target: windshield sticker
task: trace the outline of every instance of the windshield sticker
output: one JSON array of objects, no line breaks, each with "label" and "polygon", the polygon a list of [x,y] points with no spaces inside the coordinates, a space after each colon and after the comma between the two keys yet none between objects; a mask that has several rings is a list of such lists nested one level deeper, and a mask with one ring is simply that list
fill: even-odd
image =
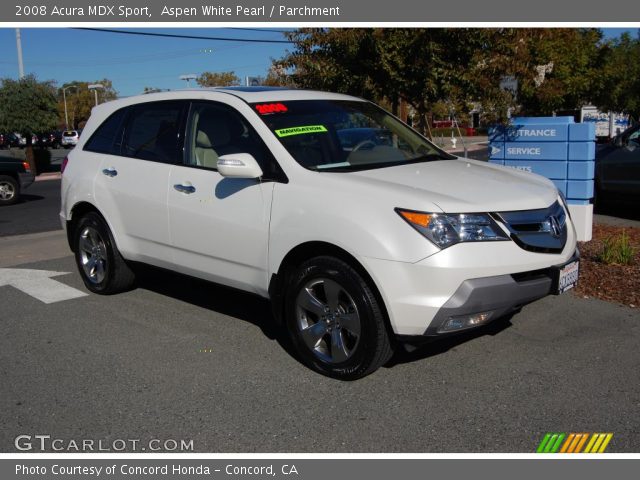
[{"label": "windshield sticker", "polygon": [[283,113],[288,111],[288,108],[284,104],[280,103],[272,103],[268,104],[260,104],[254,105],[259,114],[264,115],[274,113]]},{"label": "windshield sticker", "polygon": [[328,131],[325,126],[321,125],[311,125],[309,126],[305,126],[293,127],[282,129],[276,130],[274,131],[278,137],[283,137],[302,134],[321,133]]}]

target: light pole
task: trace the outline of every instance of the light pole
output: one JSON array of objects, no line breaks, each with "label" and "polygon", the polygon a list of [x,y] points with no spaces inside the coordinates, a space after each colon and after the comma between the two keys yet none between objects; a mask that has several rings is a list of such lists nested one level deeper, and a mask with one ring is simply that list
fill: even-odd
[{"label": "light pole", "polygon": [[25,76],[24,71],[21,40],[21,33],[19,28],[16,28],[16,39],[17,53],[18,61],[19,75],[19,79],[21,79]]},{"label": "light pole", "polygon": [[64,107],[65,117],[65,126],[68,131],[69,128],[68,119],[68,115],[66,99],[66,90],[72,88],[77,88],[77,85],[69,85],[69,86],[62,88],[63,94]]},{"label": "light pole", "polygon": [[89,86],[88,84],[88,89],[94,91],[95,99],[95,106],[99,105],[98,104],[98,92],[97,94],[98,89],[103,89],[104,91],[105,87],[101,84],[90,84]]},{"label": "light pole", "polygon": [[182,75],[178,78],[181,80],[183,80],[187,82],[187,87],[190,88],[190,81],[196,79],[198,75],[194,74],[185,74],[187,75]]}]

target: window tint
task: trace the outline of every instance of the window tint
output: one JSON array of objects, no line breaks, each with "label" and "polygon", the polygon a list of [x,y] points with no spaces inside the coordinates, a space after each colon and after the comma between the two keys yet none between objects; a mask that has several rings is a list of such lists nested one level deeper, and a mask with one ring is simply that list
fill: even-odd
[{"label": "window tint", "polygon": [[208,168],[215,170],[219,156],[235,153],[250,153],[262,168],[265,179],[281,179],[284,175],[271,153],[259,136],[243,116],[232,108],[225,105],[208,102],[193,104],[190,114],[187,141],[187,154],[185,160],[186,165]]},{"label": "window tint", "polygon": [[174,163],[179,159],[178,132],[179,134],[180,119],[183,108],[183,102],[160,102],[137,105],[133,110],[129,117],[127,124],[122,154],[131,157],[168,163]]},{"label": "window tint", "polygon": [[[115,142],[116,138],[121,139],[122,132],[121,127],[124,118],[126,114],[126,109],[121,109],[114,113],[98,127],[85,146],[85,150],[101,153],[114,154],[119,154],[120,142]],[[63,134],[67,136],[68,131]]]}]

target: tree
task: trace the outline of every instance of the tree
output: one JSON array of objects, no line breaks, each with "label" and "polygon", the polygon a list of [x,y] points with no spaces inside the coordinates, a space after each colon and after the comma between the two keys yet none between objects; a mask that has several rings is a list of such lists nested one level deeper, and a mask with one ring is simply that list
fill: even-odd
[{"label": "tree", "polygon": [[37,167],[34,160],[32,141],[32,135],[55,129],[58,121],[58,117],[55,86],[52,81],[38,82],[35,76],[29,75],[17,81],[8,78],[1,80],[0,93],[0,130],[7,132],[18,132],[26,138],[26,158],[32,169],[37,175]]},{"label": "tree", "polygon": [[64,125],[64,106],[62,88],[74,85],[76,89],[68,89],[66,94],[67,108],[70,129],[81,128],[87,121],[95,104],[95,93],[87,88],[91,84],[100,84],[105,88],[98,90],[99,103],[113,100],[117,98],[117,93],[114,89],[111,81],[107,79],[94,81],[74,81],[63,84],[58,93],[58,110],[60,118],[60,125]]},{"label": "tree", "polygon": [[[278,62],[290,71],[289,79],[301,87],[336,91],[363,97],[390,105],[394,114],[400,98],[406,100],[417,113],[417,127],[424,131],[435,105],[445,103],[448,111],[467,112],[470,104],[478,105],[494,120],[506,120],[509,111],[533,115],[547,115],[559,110],[579,108],[594,97],[601,85],[600,68],[602,63],[601,32],[596,29],[465,29],[458,28],[424,29],[357,29],[300,29],[287,34],[295,48]],[[518,83],[517,91],[510,93],[499,86],[505,76],[513,77]]]},{"label": "tree", "polygon": [[143,94],[155,93],[162,92],[162,89],[155,87],[153,87],[145,86],[143,90]]},{"label": "tree", "polygon": [[294,86],[293,82],[289,77],[286,72],[286,67],[277,61],[273,59],[272,60],[273,63],[268,72],[266,76],[262,81],[262,85],[266,86],[277,87],[290,87]]},{"label": "tree", "polygon": [[636,39],[625,33],[620,38],[607,42],[603,47],[603,61],[601,89],[594,102],[600,110],[627,113],[631,115],[636,121],[640,119],[640,33]]},{"label": "tree", "polygon": [[472,75],[469,70],[474,64],[477,52],[485,37],[482,30],[473,31],[458,29],[379,29],[301,29],[287,34],[296,47],[278,62],[291,70],[290,78],[298,86],[351,94],[391,105],[391,110],[396,113],[400,98],[405,100],[416,110],[418,118],[417,127],[424,131],[427,125],[427,116],[435,102],[447,100],[453,110],[470,100]]},{"label": "tree", "polygon": [[236,85],[240,85],[240,80],[233,71],[227,71],[225,72],[203,72],[200,76],[196,78],[196,82],[202,87],[229,86]]}]

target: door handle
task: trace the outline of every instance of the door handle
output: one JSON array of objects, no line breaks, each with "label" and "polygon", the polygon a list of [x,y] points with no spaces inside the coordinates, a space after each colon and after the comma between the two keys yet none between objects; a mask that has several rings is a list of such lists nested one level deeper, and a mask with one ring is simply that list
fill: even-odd
[{"label": "door handle", "polygon": [[190,185],[178,184],[174,184],[174,189],[181,193],[190,194],[194,193],[196,190],[195,186]]},{"label": "door handle", "polygon": [[116,169],[112,167],[111,167],[107,169],[103,169],[102,172],[105,175],[111,177],[117,176],[118,173]]}]

